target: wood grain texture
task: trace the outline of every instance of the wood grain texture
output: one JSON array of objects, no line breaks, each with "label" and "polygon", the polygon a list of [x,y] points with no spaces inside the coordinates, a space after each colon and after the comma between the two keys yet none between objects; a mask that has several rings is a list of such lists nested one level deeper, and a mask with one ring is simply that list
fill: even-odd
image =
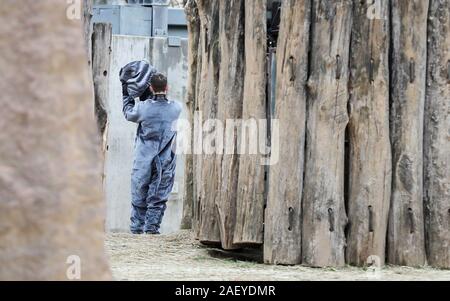
[{"label": "wood grain texture", "polygon": [[[209,119],[212,120],[217,118],[218,97],[219,83],[219,74],[221,67],[221,63],[219,37],[219,1],[198,0],[197,2],[201,25],[201,35],[203,40],[201,45],[202,53],[202,70],[201,74],[198,98],[199,107],[202,123]],[[204,243],[209,244],[211,243],[216,244],[221,242],[215,199],[218,193],[218,173],[216,163],[216,157],[215,153],[209,154],[203,152],[198,168],[199,176],[197,180],[198,189],[199,223],[199,240]],[[205,134],[215,129],[210,127],[202,132]],[[213,140],[211,144],[220,144]]]},{"label": "wood grain texture", "polygon": [[[186,102],[187,110],[187,118],[191,125],[190,139],[191,143],[194,141],[192,127],[194,123],[194,116],[197,91],[197,74],[200,67],[199,62],[198,50],[200,39],[200,20],[199,18],[197,4],[195,0],[188,0],[185,6],[185,10],[187,19],[189,47],[188,58],[188,71],[187,98]],[[193,155],[192,144],[189,153],[185,155],[185,166],[183,202],[183,214],[181,224],[181,229],[191,229],[194,216],[194,173],[193,169],[194,161],[194,153]]]},{"label": "wood grain texture", "polygon": [[424,144],[424,186],[426,245],[428,265],[439,268],[450,268],[450,1],[436,0],[430,0],[430,4],[428,20],[428,51],[427,86],[424,123],[425,123]]},{"label": "wood grain texture", "polygon": [[389,263],[398,265],[421,266],[425,264],[424,220],[423,209],[423,123],[426,80],[427,26],[428,0],[403,1],[395,0],[391,2],[392,28],[392,70],[390,87],[391,91],[391,133],[393,170],[391,206],[388,235],[388,247],[387,254]]},{"label": "wood grain texture", "polygon": [[92,40],[93,26],[92,22],[93,12],[93,0],[83,0],[82,3],[82,20],[84,36],[85,40],[85,44],[88,60],[88,64],[91,68],[92,66]]},{"label": "wood grain texture", "polygon": [[379,18],[371,19],[367,17],[368,6],[366,2],[353,1],[353,19],[350,66],[350,90],[348,136],[349,142],[348,165],[348,212],[349,224],[347,240],[346,259],[347,264],[362,266],[366,264],[369,257],[375,254],[380,260],[380,264],[384,264],[386,235],[390,202],[391,180],[391,152],[389,131],[389,1],[380,2]]},{"label": "wood grain texture", "polygon": [[111,24],[103,23],[98,23],[93,25],[92,44],[92,70],[94,86],[95,106],[95,113],[97,120],[97,126],[100,133],[102,136],[104,134],[106,127],[108,118],[107,113],[107,99],[109,91],[109,77],[111,57],[112,29]]},{"label": "wood grain texture", "polygon": [[[236,219],[233,240],[234,244],[244,245],[263,244],[264,207],[265,203],[264,195],[265,187],[265,168],[262,164],[263,157],[258,153],[254,154],[251,148],[256,141],[257,145],[266,145],[266,133],[263,128],[259,127],[259,120],[266,120],[266,61],[267,39],[266,0],[245,0],[245,67],[242,120],[247,126],[257,125],[258,129],[256,133],[249,129],[241,127],[240,142],[245,148],[245,153],[240,156],[239,163],[238,185],[236,203]],[[259,148],[255,151],[259,152]]]},{"label": "wood grain texture", "polygon": [[279,120],[279,145],[280,155],[278,164],[270,166],[269,189],[265,218],[264,239],[264,262],[274,264],[297,264],[301,262],[301,204],[303,184],[305,137],[306,105],[306,91],[305,87],[307,79],[310,19],[310,0],[285,0],[282,5],[282,12],[277,53],[277,75],[276,102],[274,118]]},{"label": "wood grain texture", "polygon": [[347,110],[348,92],[347,86],[350,37],[352,22],[352,1],[313,1],[311,55],[310,68],[311,72],[308,83],[307,129],[305,183],[303,199],[303,223],[302,240],[303,264],[311,266],[341,266],[345,264],[344,250],[345,246],[345,235],[344,231],[347,221],[344,203],[344,169],[345,131],[348,120]]},{"label": "wood grain texture", "polygon": [[2,73],[0,104],[4,113],[0,121],[0,219],[0,280],[28,281],[69,280],[68,276],[77,276],[70,267],[76,267],[76,257],[80,260],[80,280],[112,280],[107,258],[104,252],[104,223],[105,209],[101,187],[101,159],[99,138],[95,123],[91,76],[87,62],[81,21],[68,19],[66,13],[67,5],[65,1],[35,0],[16,1],[6,0],[0,6],[0,69]]},{"label": "wood grain texture", "polygon": [[[422,266],[427,262],[436,267],[448,268],[450,255],[449,139],[448,128],[450,79],[449,0],[416,0],[366,1],[284,0],[277,48],[276,103],[272,117],[278,121],[279,131],[277,148],[280,156],[277,164],[270,166],[268,178],[264,180],[264,168],[258,164],[258,155],[236,155],[242,137],[242,128],[227,128],[227,120],[264,119],[267,81],[265,0],[257,4],[250,0],[219,1],[191,0],[198,5],[199,22],[198,37],[192,37],[191,60],[198,70],[191,69],[190,96],[193,100],[193,108],[201,111],[201,122],[212,118],[223,122],[224,128],[214,123],[201,130],[206,135],[218,127],[224,134],[222,141],[212,139],[206,141],[222,151],[192,157],[192,189],[188,192],[192,197],[192,221],[196,235],[203,243],[221,245],[224,250],[263,244],[265,262],[272,264],[303,264],[316,267],[352,265],[365,266],[373,254],[380,259],[379,263],[413,266]],[[229,133],[235,150],[234,155],[221,153],[227,148],[227,137]]]},{"label": "wood grain texture", "polygon": [[197,71],[195,81],[195,94],[196,96],[193,104],[194,108],[194,114],[192,128],[192,151],[193,155],[192,166],[193,171],[192,186],[193,198],[192,211],[193,209],[192,227],[195,237],[198,238],[200,229],[200,205],[201,197],[200,199],[201,167],[202,158],[197,149],[201,144],[198,140],[199,124],[196,117],[200,116],[200,107],[199,103],[200,97],[200,87],[203,68],[203,53],[202,48],[205,43],[205,36],[202,32],[202,28],[199,14],[199,35],[197,49]]},{"label": "wood grain texture", "polygon": [[224,249],[234,249],[233,240],[234,228],[236,220],[236,204],[239,168],[239,159],[237,151],[238,144],[237,133],[239,127],[232,124],[242,118],[242,106],[244,87],[245,57],[244,29],[244,0],[231,0],[229,1],[220,1],[219,36],[220,58],[221,63],[220,67],[218,97],[217,118],[225,125],[223,151],[216,154],[217,185],[217,192],[215,200],[216,210],[219,224],[221,243]]}]

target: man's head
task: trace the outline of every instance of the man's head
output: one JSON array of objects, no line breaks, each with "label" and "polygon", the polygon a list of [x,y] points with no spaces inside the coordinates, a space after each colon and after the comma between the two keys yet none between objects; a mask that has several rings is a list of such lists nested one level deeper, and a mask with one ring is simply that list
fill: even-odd
[{"label": "man's head", "polygon": [[167,80],[166,76],[161,73],[157,73],[153,75],[150,82],[150,87],[154,94],[165,94],[167,91]]}]

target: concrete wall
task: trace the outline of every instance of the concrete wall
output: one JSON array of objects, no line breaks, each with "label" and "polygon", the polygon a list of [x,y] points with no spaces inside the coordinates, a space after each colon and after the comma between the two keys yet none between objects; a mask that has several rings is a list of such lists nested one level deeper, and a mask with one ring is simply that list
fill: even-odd
[{"label": "concrete wall", "polygon": [[[152,38],[114,35],[112,39],[111,54],[111,62],[109,78],[110,82],[109,95],[107,106],[108,118],[107,144],[105,159],[105,170],[104,185],[107,207],[106,230],[117,232],[129,232],[130,206],[131,206],[130,191],[130,177],[134,153],[134,140],[136,129],[136,125],[125,120],[122,113],[122,91],[119,79],[119,70],[130,61],[146,59],[160,71],[168,76],[169,88],[169,98],[185,103],[185,98],[187,79],[187,40],[182,40],[181,47],[169,47],[167,38]],[[180,226],[183,205],[182,200],[184,165],[183,157],[178,156],[176,181],[161,229],[162,233],[170,233],[178,230]]]}]

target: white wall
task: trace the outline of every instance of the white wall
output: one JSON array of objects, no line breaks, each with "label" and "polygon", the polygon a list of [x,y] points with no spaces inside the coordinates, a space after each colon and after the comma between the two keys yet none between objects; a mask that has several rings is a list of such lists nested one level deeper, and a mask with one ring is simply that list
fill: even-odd
[{"label": "white wall", "polygon": [[[146,59],[160,71],[168,76],[169,88],[169,98],[185,104],[185,99],[187,80],[187,40],[182,40],[181,47],[169,47],[166,38],[151,38],[114,35],[112,39],[111,54],[111,62],[109,78],[109,96],[107,106],[108,116],[107,149],[105,157],[105,170],[104,185],[107,207],[106,230],[117,232],[128,232],[131,206],[130,177],[133,160],[134,140],[136,129],[136,125],[125,120],[122,111],[122,91],[119,79],[119,70],[130,61]],[[161,229],[162,233],[170,233],[179,230],[182,214],[182,199],[184,167],[184,158],[180,156],[177,162],[177,172],[175,186],[168,204],[168,208]]]}]

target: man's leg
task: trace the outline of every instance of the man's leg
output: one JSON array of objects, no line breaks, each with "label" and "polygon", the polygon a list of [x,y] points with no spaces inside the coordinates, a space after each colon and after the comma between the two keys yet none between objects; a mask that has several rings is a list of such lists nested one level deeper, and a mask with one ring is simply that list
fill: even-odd
[{"label": "man's leg", "polygon": [[158,199],[157,197],[152,197],[149,203],[146,214],[145,223],[145,232],[149,234],[159,234],[160,227],[165,211],[167,207],[167,200]]},{"label": "man's leg", "polygon": [[136,163],[132,173],[131,182],[131,192],[132,198],[131,219],[130,229],[131,233],[136,234],[142,234],[144,230],[147,208],[147,196],[150,179],[151,175],[150,168],[145,166],[140,166]]},{"label": "man's leg", "polygon": [[[164,164],[160,167],[161,169],[160,173],[156,172],[152,174],[156,175],[160,174],[160,178],[155,177],[150,185],[149,194],[147,200],[147,211],[144,229],[146,233],[153,234],[159,234],[159,231],[165,211],[167,207],[167,202],[174,185],[176,161],[175,155],[172,155],[169,161]],[[157,161],[155,165],[159,165]]]},{"label": "man's leg", "polygon": [[144,207],[137,205],[133,202],[132,201],[131,217],[131,221],[130,230],[132,234],[143,234],[144,230],[145,221],[145,217],[147,209],[146,206]]}]

